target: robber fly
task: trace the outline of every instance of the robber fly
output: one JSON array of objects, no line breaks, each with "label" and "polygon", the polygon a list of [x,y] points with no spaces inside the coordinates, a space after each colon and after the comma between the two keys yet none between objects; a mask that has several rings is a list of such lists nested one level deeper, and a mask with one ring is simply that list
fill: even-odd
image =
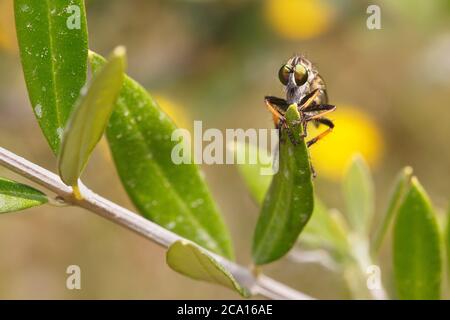
[{"label": "robber fly", "polygon": [[303,134],[301,138],[307,137],[307,129],[308,123],[312,121],[316,127],[322,124],[328,127],[325,131],[314,137],[306,142],[308,148],[309,147],[324,137],[332,131],[334,127],[333,122],[324,116],[337,108],[333,105],[328,104],[328,99],[324,81],[310,61],[303,57],[296,55],[280,68],[278,75],[280,81],[285,87],[286,95],[286,99],[270,96],[265,96],[265,102],[269,110],[272,114],[276,128],[280,131],[280,138],[282,128],[286,129],[290,139],[294,145],[298,143],[286,124],[285,113],[290,105],[296,104],[300,115],[300,120],[296,123],[303,126]]}]

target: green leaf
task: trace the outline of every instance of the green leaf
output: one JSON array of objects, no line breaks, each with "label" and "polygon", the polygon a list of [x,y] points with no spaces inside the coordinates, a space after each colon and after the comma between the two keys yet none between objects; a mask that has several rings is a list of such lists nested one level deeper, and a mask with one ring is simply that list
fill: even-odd
[{"label": "green leaf", "polygon": [[221,285],[238,292],[242,297],[249,297],[249,292],[237,282],[229,271],[227,270],[206,252],[193,243],[179,240],[172,244],[169,248],[166,255],[167,264],[175,271],[191,278]]},{"label": "green leaf", "polygon": [[[270,170],[272,166],[272,162],[266,150],[262,150],[254,145],[238,141],[227,147],[236,154],[238,158],[245,159],[250,159],[252,155],[258,160],[255,164],[251,164],[249,160],[241,164],[238,164],[238,169],[244,180],[251,194],[256,201],[261,204],[270,185],[272,179],[272,175],[262,174],[265,171]],[[261,161],[262,158],[266,161]],[[266,162],[266,165],[262,164]]]},{"label": "green leaf", "polygon": [[64,132],[61,149],[58,159],[59,171],[61,178],[67,185],[76,186],[79,178],[91,154],[104,132],[118,96],[122,87],[126,65],[126,53],[124,47],[117,47],[112,54],[109,60],[105,65],[94,77],[85,95],[81,95],[79,100]]},{"label": "green leaf", "polygon": [[351,229],[361,235],[367,236],[370,230],[370,225],[374,211],[374,192],[373,183],[369,168],[361,156],[357,155],[353,159],[350,166],[347,171],[343,181],[343,190],[347,208],[346,213],[349,224]]},{"label": "green leaf", "polygon": [[48,200],[45,194],[29,186],[19,183],[2,178],[0,178],[0,213],[4,213],[18,211],[32,207],[37,206],[44,204],[48,202]]},{"label": "green leaf", "polygon": [[[139,84],[127,77],[112,115],[107,130],[107,136],[119,175],[128,194],[139,211],[146,217],[166,228],[214,252],[229,258],[233,257],[230,238],[219,212],[201,175],[198,168],[195,164],[175,164],[171,156],[173,149],[180,146],[179,141],[172,141],[171,136],[176,128],[172,120],[161,111],[156,102]],[[104,63],[104,59],[99,55],[92,53],[89,58],[95,73]]]},{"label": "green leaf", "polygon": [[259,265],[271,262],[278,259],[287,253],[295,243],[301,231],[308,221],[312,213],[314,205],[313,189],[309,156],[304,139],[299,139],[302,132],[302,126],[292,124],[300,118],[296,105],[291,105],[286,112],[286,117],[289,129],[297,140],[295,147],[288,136],[287,130],[283,130],[279,154],[279,170],[274,176],[264,201],[254,235],[252,253],[254,262]]},{"label": "green leaf", "polygon": [[441,248],[438,225],[428,197],[424,190],[415,177],[411,178],[411,186],[404,198],[399,208],[394,227],[393,257],[394,265],[394,274],[395,282],[398,298],[403,299],[440,299],[442,265]]},{"label": "green leaf", "polygon": [[[314,209],[311,217],[304,229],[299,239],[301,244],[303,244],[310,248],[324,248],[329,250],[341,257],[348,251],[347,235],[347,230],[340,213],[336,211],[330,212],[320,200],[316,197],[314,201]],[[257,203],[261,205],[263,204],[265,194],[269,188],[272,179],[272,175],[261,175],[262,170],[270,169],[267,164],[272,162],[266,150],[261,150],[256,146],[246,143],[236,142],[232,145],[228,146],[229,150],[234,152],[239,157],[249,159],[252,153],[257,155],[256,159],[258,160],[256,164],[250,164],[247,162],[237,165],[240,173]],[[264,163],[260,160],[264,158]]]},{"label": "green leaf", "polygon": [[79,93],[86,81],[88,44],[85,9],[83,0],[15,0],[14,5],[17,35],[18,39],[23,70],[30,100],[35,114],[42,130],[54,153],[58,153],[62,133]]},{"label": "green leaf", "polygon": [[444,241],[445,243],[447,263],[447,274],[448,290],[450,290],[450,207],[448,208],[446,219],[446,227]]},{"label": "green leaf", "polygon": [[387,211],[381,223],[379,228],[376,233],[374,238],[372,251],[375,253],[378,253],[381,247],[384,238],[391,224],[391,223],[397,212],[405,194],[409,189],[411,179],[412,175],[412,167],[405,167],[398,175],[391,195]]}]

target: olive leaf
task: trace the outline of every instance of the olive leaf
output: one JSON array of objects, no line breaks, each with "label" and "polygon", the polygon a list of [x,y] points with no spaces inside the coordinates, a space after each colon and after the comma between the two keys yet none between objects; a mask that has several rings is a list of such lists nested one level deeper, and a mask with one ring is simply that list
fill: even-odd
[{"label": "olive leaf", "polygon": [[72,0],[68,1],[56,0],[14,0],[14,6],[16,27],[22,65],[29,96],[35,115],[44,134],[53,152],[57,154],[59,149],[62,133],[79,93],[86,81],[88,44],[85,9],[83,0]]},{"label": "olive leaf", "polygon": [[[316,197],[314,201],[314,209],[311,217],[302,232],[299,238],[300,243],[309,248],[324,248],[331,251],[337,256],[342,258],[348,250],[348,244],[346,234],[346,226],[343,222],[343,218],[339,212],[330,212],[322,202]],[[262,205],[266,193],[272,180],[272,175],[261,175],[262,169],[267,169],[267,164],[272,162],[266,150],[262,150],[256,146],[238,141],[227,147],[229,150],[236,153],[238,157],[248,159],[252,152],[257,154],[258,163],[252,164],[247,162],[237,165],[239,171],[251,194],[258,204]],[[263,164],[260,159],[265,159]]]},{"label": "olive leaf", "polygon": [[124,47],[117,47],[113,52],[105,65],[93,78],[85,94],[81,95],[71,116],[63,135],[62,144],[58,160],[59,173],[61,178],[67,185],[76,186],[79,178],[91,154],[104,132],[113,109],[116,100],[122,87],[126,65],[126,55]]},{"label": "olive leaf", "polygon": [[18,211],[32,207],[37,206],[44,204],[48,202],[47,196],[43,193],[29,186],[16,182],[2,178],[0,178],[0,213],[4,213]]},{"label": "olive leaf", "polygon": [[438,226],[434,212],[431,206],[430,201],[425,191],[414,176],[411,180],[411,186],[405,195],[399,208],[394,226],[393,255],[395,284],[398,298],[403,299],[439,299],[441,294],[442,258],[440,238]]},{"label": "olive leaf", "polygon": [[447,266],[447,273],[448,289],[450,289],[450,206],[448,210],[447,209],[446,221],[445,234],[444,238],[446,254],[447,262],[446,260]]},{"label": "olive leaf", "polygon": [[385,215],[375,235],[374,239],[372,243],[372,251],[376,254],[380,250],[383,240],[397,212],[400,205],[405,194],[409,189],[411,179],[412,175],[412,167],[405,167],[398,175],[392,192],[387,210]]},{"label": "olive leaf", "polygon": [[249,293],[247,289],[243,287],[237,282],[229,271],[206,252],[196,245],[187,241],[179,240],[172,244],[167,251],[166,258],[167,264],[175,271],[196,280],[201,280],[221,285],[238,292],[242,297],[248,297]]},{"label": "olive leaf", "polygon": [[[282,141],[279,148],[279,170],[274,176],[264,200],[254,234],[252,252],[254,262],[259,265],[271,262],[278,259],[287,253],[295,243],[300,233],[308,221],[313,211],[314,201],[309,154],[304,139],[300,138],[302,132],[302,126],[293,124],[301,118],[296,106],[291,104],[286,113],[288,128],[282,131]],[[293,144],[288,134],[289,129],[297,141],[296,145]]]},{"label": "olive leaf", "polygon": [[[162,226],[214,252],[229,258],[233,258],[233,251],[228,231],[204,181],[197,166],[192,163],[184,163],[176,164],[172,158],[172,153],[181,143],[178,136],[172,141],[172,135],[177,133],[175,124],[159,107],[156,102],[144,88],[130,78],[126,77],[107,129],[107,137],[118,172],[126,191],[141,214]],[[89,56],[92,67],[95,73],[105,63],[104,58],[92,52]]]},{"label": "olive leaf", "polygon": [[369,168],[364,160],[361,156],[357,155],[353,158],[343,180],[343,192],[347,207],[346,214],[351,229],[360,235],[367,236],[370,229],[370,225],[374,211],[374,190],[373,183]]}]

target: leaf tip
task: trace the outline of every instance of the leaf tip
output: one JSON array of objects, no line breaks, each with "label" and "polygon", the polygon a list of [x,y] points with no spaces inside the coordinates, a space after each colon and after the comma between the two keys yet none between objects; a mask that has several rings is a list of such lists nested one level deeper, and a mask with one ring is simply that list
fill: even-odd
[{"label": "leaf tip", "polygon": [[420,192],[425,194],[425,191],[418,179],[417,176],[412,176],[410,179],[410,186],[415,189],[419,191]]},{"label": "leaf tip", "polygon": [[352,157],[350,162],[350,166],[355,165],[361,165],[365,167],[368,167],[367,163],[365,159],[362,154],[358,153],[354,153]]},{"label": "leaf tip", "polygon": [[300,119],[300,115],[298,109],[297,104],[294,103],[289,106],[286,112],[286,119],[291,122],[296,120]]},{"label": "leaf tip", "polygon": [[170,268],[179,273],[189,277],[195,280],[200,280],[224,286],[237,292],[243,297],[248,298],[250,293],[246,288],[241,286],[230,272],[220,263],[201,247],[185,239],[181,239],[174,242],[169,248],[166,253],[166,262]]},{"label": "leaf tip", "polygon": [[413,172],[413,168],[411,166],[407,166],[403,168],[403,172],[405,176],[412,176]]},{"label": "leaf tip", "polygon": [[[125,57],[126,55],[126,47],[124,46],[117,46],[113,51],[113,55],[116,56],[121,57]],[[90,52],[91,54],[91,51]]]},{"label": "leaf tip", "polygon": [[127,66],[127,60],[126,47],[124,46],[117,46],[112,52],[109,58],[110,61],[115,60],[117,60],[116,59],[120,61],[121,67],[123,69],[123,73],[125,73]]}]

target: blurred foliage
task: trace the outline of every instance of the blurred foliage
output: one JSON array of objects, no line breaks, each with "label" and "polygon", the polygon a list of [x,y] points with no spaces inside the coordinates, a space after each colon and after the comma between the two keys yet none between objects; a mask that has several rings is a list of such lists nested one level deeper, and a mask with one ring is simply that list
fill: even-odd
[{"label": "blurred foliage", "polygon": [[13,10],[13,4],[12,0],[0,0],[0,49],[4,49],[12,52],[16,52],[17,50],[16,38],[14,24],[14,15],[12,14]]}]

